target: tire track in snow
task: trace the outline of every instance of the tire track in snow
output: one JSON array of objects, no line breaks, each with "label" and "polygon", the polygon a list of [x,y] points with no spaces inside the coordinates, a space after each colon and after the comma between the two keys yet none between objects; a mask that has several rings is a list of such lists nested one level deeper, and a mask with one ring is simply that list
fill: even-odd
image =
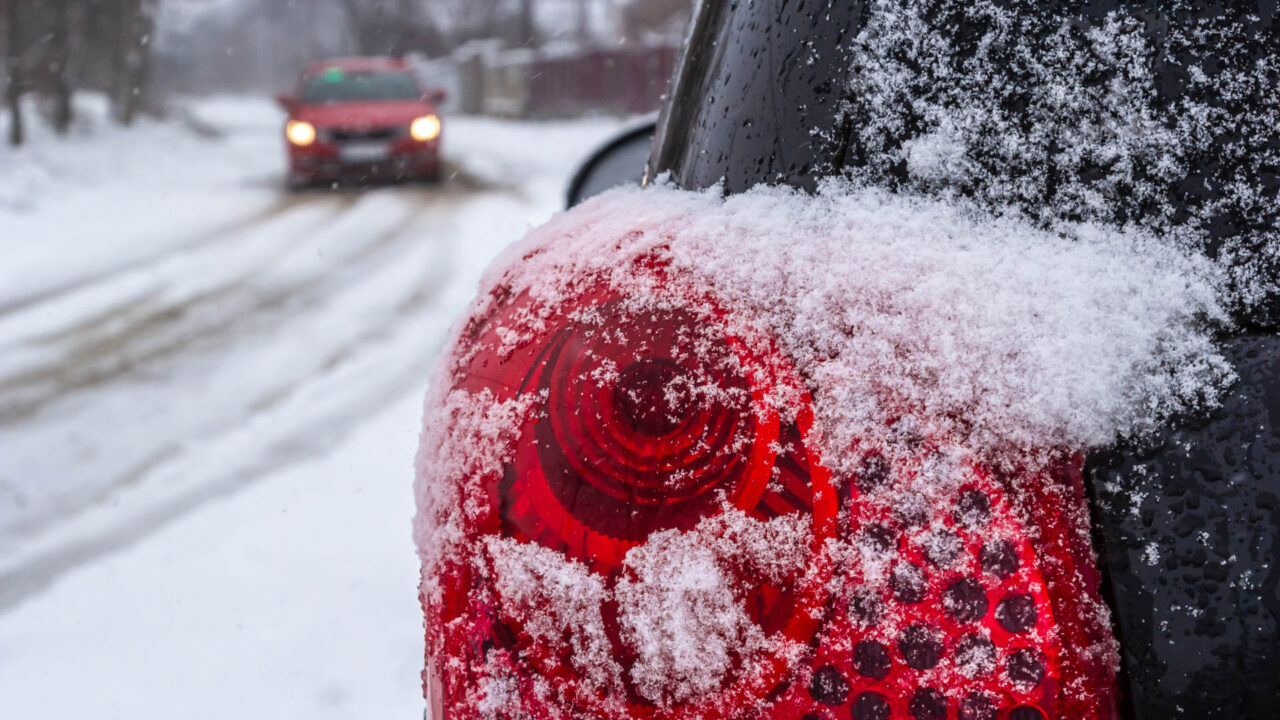
[{"label": "tire track in snow", "polygon": [[[83,390],[136,373],[150,364],[179,353],[189,354],[205,346],[225,341],[227,336],[242,331],[243,326],[322,292],[317,278],[311,277],[274,286],[257,284],[295,248],[281,248],[265,265],[252,269],[246,274],[174,302],[152,300],[134,301],[85,322],[37,340],[43,344],[61,344],[55,360],[7,377],[0,377],[0,427],[27,420],[51,403]],[[386,245],[413,220],[411,214],[387,230],[375,234],[367,246],[358,249],[350,259],[360,259]],[[105,332],[96,332],[98,325],[110,325],[112,320],[121,321]]]},{"label": "tire track in snow", "polygon": [[[58,415],[56,405],[71,407],[86,417],[85,404],[108,402],[112,391],[132,391],[129,382],[158,373],[185,375],[180,366],[220,361],[250,345],[275,339],[306,317],[323,326],[328,306],[345,292],[363,293],[374,322],[357,324],[355,331],[315,353],[313,373],[329,377],[360,358],[359,348],[396,332],[393,324],[430,306],[449,264],[420,257],[423,247],[413,230],[439,225],[451,215],[449,208],[475,193],[444,191],[420,202],[388,192],[368,198],[391,197],[373,208],[385,210],[388,202],[407,206],[404,213],[381,232],[305,267],[305,255],[326,243],[318,242],[294,247],[248,276],[188,298],[180,310],[149,300],[150,306],[109,336],[125,344],[105,347],[101,338],[69,341],[76,357],[115,359],[135,352],[128,367],[108,367],[40,395],[38,404],[26,404],[22,425],[16,425],[15,403],[9,402],[9,435],[30,427],[40,413]],[[152,438],[93,492],[59,502],[0,526],[0,566],[10,566],[3,548],[6,539],[26,542],[52,527],[77,522],[76,515],[95,505],[112,502],[121,489],[139,485],[166,468],[189,462],[191,439],[176,431],[167,436]],[[224,416],[211,433],[233,431],[240,424],[289,404],[300,388],[314,381],[308,372],[283,383],[270,383]],[[413,267],[415,257],[429,269],[390,295],[379,277]],[[17,582],[16,570],[0,572],[0,595],[8,597],[19,587],[33,587],[33,582]],[[61,359],[39,370],[47,379],[64,375]],[[329,245],[350,240],[341,236],[340,219],[330,225]],[[325,423],[355,423],[363,414],[342,412]],[[201,323],[191,323],[205,305],[209,311]],[[295,436],[281,443],[312,447]],[[57,423],[49,425],[53,432],[76,424]],[[435,232],[434,245],[441,246],[443,236]],[[12,390],[0,388],[0,403]],[[109,355],[91,350],[110,347]],[[36,575],[47,578],[51,573],[41,569]],[[105,401],[95,397],[99,392],[109,395]]]},{"label": "tire track in snow", "polygon": [[[192,344],[225,331],[236,319],[236,313],[260,312],[283,299],[275,294],[262,295],[251,304],[226,302],[246,279],[236,279],[172,303],[162,298],[162,289],[153,287],[142,294],[106,308],[81,321],[36,338],[8,355],[35,348],[25,364],[0,352],[0,366],[10,370],[0,377],[0,428],[30,419],[49,403],[72,395],[77,391],[103,384],[139,371],[144,365],[175,353],[191,350]],[[215,309],[201,318],[201,309]]]},{"label": "tire track in snow", "polygon": [[188,252],[218,241],[228,236],[268,222],[307,202],[306,198],[295,195],[286,195],[275,203],[247,216],[234,220],[223,226],[206,231],[155,253],[103,268],[93,272],[24,296],[0,302],[0,319],[35,306],[64,297],[125,273],[152,265],[172,255]]},{"label": "tire track in snow", "polygon": [[[143,537],[168,522],[205,503],[231,493],[278,468],[314,455],[335,443],[363,419],[403,395],[405,383],[424,377],[454,313],[435,309],[439,293],[450,286],[452,262],[438,262],[449,250],[438,242],[398,256],[403,262],[390,264],[380,280],[393,280],[408,291],[397,304],[401,322],[399,332],[387,337],[385,328],[366,327],[324,362],[331,371],[275,399],[251,418],[247,427],[234,429],[193,450],[168,456],[151,468],[137,487],[124,489],[153,494],[149,501],[113,507],[101,505],[85,513],[59,537],[40,537],[16,557],[0,558],[0,613],[38,592],[64,572]],[[373,387],[355,388],[342,377],[376,372],[380,379]],[[201,477],[190,477],[186,471],[207,462],[215,466]],[[463,288],[452,288],[455,299],[465,298],[472,290],[467,282]],[[290,415],[300,419],[297,425],[277,422]],[[353,355],[351,347],[369,346],[371,351]],[[216,463],[219,456],[236,458],[230,463]],[[257,445],[256,452],[244,453],[245,445]],[[384,352],[389,346],[398,346],[398,351]],[[441,232],[437,241],[452,234]]]}]

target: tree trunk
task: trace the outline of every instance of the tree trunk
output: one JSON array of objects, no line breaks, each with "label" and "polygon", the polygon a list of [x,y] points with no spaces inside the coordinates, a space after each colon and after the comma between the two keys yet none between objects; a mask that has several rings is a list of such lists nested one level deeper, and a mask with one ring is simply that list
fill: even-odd
[{"label": "tree trunk", "polygon": [[131,125],[136,119],[138,95],[140,90],[137,84],[136,71],[138,50],[136,40],[140,0],[124,0],[122,4],[121,25],[122,34],[121,41],[122,56],[121,61],[121,73],[119,120],[125,126]]},{"label": "tree trunk", "polygon": [[342,0],[342,5],[348,20],[349,27],[356,45],[357,53],[364,55],[372,54],[373,50],[377,11],[372,12],[359,0]]},{"label": "tree trunk", "polygon": [[68,76],[70,60],[70,0],[51,0],[53,12],[53,28],[50,36],[51,54],[49,70],[51,90],[53,97],[53,125],[58,134],[66,134],[72,122],[72,90]]},{"label": "tree trunk", "polygon": [[589,4],[590,0],[577,0],[576,5],[576,33],[579,44],[586,44],[590,38],[590,25]]},{"label": "tree trunk", "polygon": [[133,123],[142,109],[144,89],[148,79],[150,68],[150,45],[153,28],[153,0],[115,0],[114,32],[115,40],[112,86],[112,95],[116,119],[120,123],[127,126]]},{"label": "tree trunk", "polygon": [[130,122],[140,113],[145,110],[150,99],[148,89],[151,77],[153,56],[152,43],[155,32],[155,19],[157,0],[135,0],[137,12],[135,16],[134,33],[131,96],[131,108]]},{"label": "tree trunk", "polygon": [[22,31],[18,8],[20,0],[7,0],[5,5],[7,32],[7,77],[6,100],[11,116],[9,139],[10,144],[16,147],[24,142],[24,128],[21,108],[22,82],[21,51]]},{"label": "tree trunk", "polygon": [[537,45],[537,31],[535,23],[533,7],[535,0],[520,0],[520,10],[518,28],[519,35],[517,45],[524,47],[533,47]]},{"label": "tree trunk", "polygon": [[123,120],[123,108],[127,85],[126,74],[127,51],[126,30],[128,25],[127,14],[131,0],[109,0],[106,10],[106,35],[109,39],[107,48],[110,64],[110,75],[108,87],[112,116],[118,123]]}]

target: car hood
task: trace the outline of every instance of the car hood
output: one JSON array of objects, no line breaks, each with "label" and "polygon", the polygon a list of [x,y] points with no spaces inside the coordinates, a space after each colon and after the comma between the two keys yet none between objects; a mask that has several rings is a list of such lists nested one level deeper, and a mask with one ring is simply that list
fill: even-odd
[{"label": "car hood", "polygon": [[364,129],[394,125],[408,125],[416,118],[436,112],[434,107],[428,103],[417,101],[395,101],[390,102],[339,103],[320,105],[303,105],[295,112],[294,117],[322,128]]}]

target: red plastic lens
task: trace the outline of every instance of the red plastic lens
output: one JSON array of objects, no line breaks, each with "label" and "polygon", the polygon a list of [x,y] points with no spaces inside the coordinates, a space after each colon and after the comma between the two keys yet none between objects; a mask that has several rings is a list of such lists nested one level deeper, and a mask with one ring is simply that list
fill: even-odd
[{"label": "red plastic lens", "polygon": [[[674,290],[642,303],[618,295],[601,282],[548,312],[527,296],[497,299],[486,320],[472,328],[470,351],[458,371],[459,388],[503,400],[524,397],[533,400],[504,473],[486,479],[491,517],[472,530],[549,548],[584,564],[612,585],[623,575],[625,554],[662,530],[686,531],[732,508],[759,522],[785,516],[806,516],[811,561],[780,583],[753,576],[744,568],[730,568],[752,621],[767,635],[805,644],[812,638],[827,600],[825,541],[834,536],[837,501],[827,472],[817,459],[810,436],[812,416],[799,382],[767,342],[731,330],[725,314],[708,296]],[[458,568],[442,619],[445,652],[464,672],[440,672],[441,710],[463,719],[478,716],[468,705],[469,672],[491,671],[497,654],[510,664],[513,678],[555,678],[554,704],[582,717],[616,717],[617,700],[587,686],[566,661],[523,633],[519,621],[470,569]],[[624,704],[632,717],[720,717],[764,700],[788,675],[791,664],[776,656],[725,680],[713,696],[660,706],[638,692],[627,675]],[[627,670],[634,661],[621,637],[617,607],[605,607],[604,620],[615,656]],[[782,408],[780,399],[800,401]],[[546,706],[547,718],[559,712]]]},{"label": "red plastic lens", "polygon": [[[844,479],[839,500],[819,454],[808,395],[787,359],[767,340],[744,328],[707,295],[682,286],[654,267],[635,273],[651,281],[643,301],[600,281],[553,302],[495,291],[487,312],[469,326],[458,349],[454,388],[497,402],[522,400],[527,403],[504,468],[475,477],[489,502],[466,533],[476,548],[489,536],[543,548],[580,563],[610,588],[628,579],[627,553],[660,531],[689,531],[731,509],[753,519],[802,518],[810,557],[803,569],[772,581],[741,567],[727,568],[756,628],[805,649],[800,662],[782,652],[727,676],[710,694],[657,703],[625,673],[620,697],[592,684],[561,648],[535,637],[510,608],[483,563],[456,557],[438,569],[447,592],[438,606],[427,603],[430,687],[437,719],[470,720],[491,715],[493,698],[476,689],[500,681],[510,688],[511,718],[776,718],[780,720],[1001,720],[1034,713],[1049,720],[1112,720],[1115,676],[1107,661],[1110,640],[1097,620],[1096,582],[1083,514],[1078,460],[1047,476],[999,477],[969,459],[956,463],[954,490],[941,497],[904,495],[897,490],[942,456],[969,457],[944,439],[914,438],[909,453],[868,450],[855,476]],[[627,671],[635,664],[615,604],[604,603],[603,622],[612,657]],[[885,556],[891,563],[876,574],[828,556],[828,541],[839,537],[856,558]]]},{"label": "red plastic lens", "polygon": [[[505,496],[529,501],[509,508],[503,517],[514,532],[606,570],[617,566],[626,550],[662,529],[687,530],[719,508],[724,499],[748,513],[757,505],[774,466],[779,429],[776,413],[757,418],[753,409],[761,389],[753,389],[741,369],[742,361],[728,340],[705,327],[708,320],[682,310],[654,309],[632,318],[618,299],[593,305],[592,320],[570,322],[555,335],[540,363],[525,379],[521,392],[546,394],[545,412],[530,427],[531,443],[522,444],[508,483],[499,490]],[[601,316],[612,319],[607,328],[596,324]]]},{"label": "red plastic lens", "polygon": [[[882,491],[894,482],[904,482],[950,448],[941,443],[923,442],[912,459],[900,460],[887,472],[880,457],[863,465],[865,471],[894,477],[893,481],[858,482],[849,501],[850,533],[859,548],[871,554],[897,549],[897,564],[880,579],[848,573],[843,605],[836,597],[813,664],[838,674],[850,684],[848,711],[853,716],[921,719],[998,717],[1015,706],[1036,708],[1051,719],[1109,718],[1114,685],[1108,669],[1068,639],[1097,643],[1084,632],[1073,633],[1057,620],[1078,612],[1091,593],[1077,579],[1073,539],[1060,533],[1066,526],[1033,529],[1022,510],[1043,506],[1044,499],[1019,492],[1015,487],[1041,488],[1057,496],[1055,514],[1071,510],[1060,494],[1062,478],[1021,478],[1013,485],[972,462],[962,464],[958,491],[941,501],[926,502],[922,518],[916,508],[903,513],[902,496]],[[813,695],[793,688],[778,705],[806,709]],[[879,609],[869,621],[864,610],[870,597]],[[1095,623],[1080,623],[1079,628],[1097,628]]]}]

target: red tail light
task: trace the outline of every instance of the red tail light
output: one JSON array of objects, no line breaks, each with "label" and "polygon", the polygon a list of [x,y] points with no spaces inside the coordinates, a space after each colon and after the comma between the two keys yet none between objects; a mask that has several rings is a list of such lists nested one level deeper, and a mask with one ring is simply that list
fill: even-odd
[{"label": "red tail light", "polygon": [[[1070,477],[1025,476],[1001,481],[981,466],[968,461],[958,468],[957,490],[942,498],[930,498],[924,515],[901,513],[902,494],[853,491],[848,529],[854,547],[867,555],[895,556],[879,578],[866,576],[855,561],[825,623],[813,665],[841,681],[822,683],[822,688],[838,687],[838,693],[794,689],[782,701],[802,708],[810,697],[833,712],[813,717],[841,717],[846,704],[853,720],[908,718],[919,720],[1009,720],[1114,718],[1114,674],[1110,664],[1110,641],[1096,613],[1099,607],[1086,537],[1072,536],[1084,501]],[[910,477],[949,448],[924,441],[914,457],[893,465],[894,482],[910,486]]]},{"label": "red tail light", "polygon": [[[824,465],[808,392],[783,353],[705,294],[648,265],[633,274],[643,294],[616,289],[603,279],[583,283],[565,298],[495,292],[486,311],[466,328],[456,356],[454,390],[494,403],[517,403],[519,414],[500,470],[476,468],[466,480],[488,504],[468,511],[464,542],[432,569],[441,593],[424,598],[428,636],[428,684],[435,718],[777,718],[791,720],[1035,720],[1110,719],[1114,682],[1097,606],[1078,488],[1078,476],[998,478],[945,441],[916,440],[909,453],[868,450],[858,475],[834,483]],[[767,639],[748,648],[717,644],[715,661],[724,671],[669,689],[652,673],[682,665],[654,663],[645,645],[648,632],[618,600],[632,587],[653,582],[633,551],[655,538],[710,531],[731,545],[738,516],[761,525],[780,520],[802,533],[803,560],[790,567],[764,553],[716,556],[710,567],[730,583],[751,624],[737,636]],[[598,629],[532,619],[524,606],[548,600],[525,586],[556,583],[598,610]],[[569,564],[505,580],[493,539],[550,552]],[[902,492],[942,458],[952,461],[953,489],[937,497]]]}]

